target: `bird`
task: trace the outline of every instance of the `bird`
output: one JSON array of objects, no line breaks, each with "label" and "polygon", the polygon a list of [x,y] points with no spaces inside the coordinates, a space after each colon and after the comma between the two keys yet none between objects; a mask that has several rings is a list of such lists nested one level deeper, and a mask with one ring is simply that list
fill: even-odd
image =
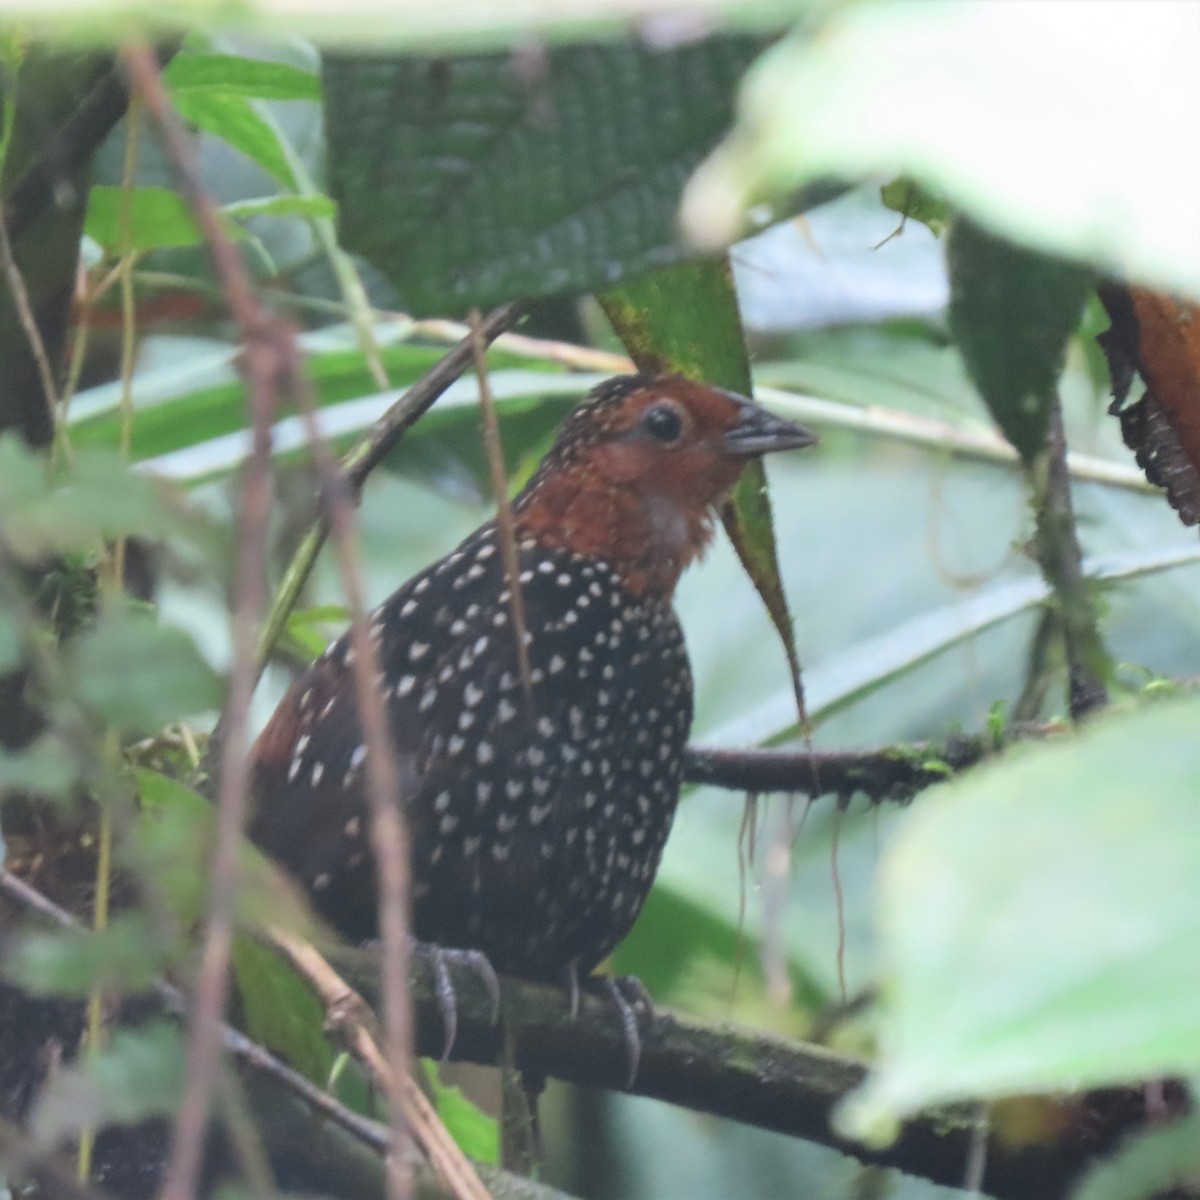
[{"label": "bird", "polygon": [[[509,577],[498,521],[487,521],[447,555],[409,580],[368,615],[395,754],[411,853],[411,928],[417,942],[463,954],[499,973],[572,987],[572,995],[629,932],[650,891],[679,799],[682,761],[693,717],[693,677],[673,598],[680,575],[710,545],[716,512],[749,461],[767,453],[810,446],[814,435],[735,393],[679,376],[626,375],[597,385],[565,418],[548,453],[510,506],[518,577]],[[367,749],[353,697],[353,645],[346,633],[294,681],[253,746],[251,839],[298,880],[318,912],[347,940],[361,944],[379,936],[364,770]],[[513,588],[519,588],[524,629],[517,630]]]}]

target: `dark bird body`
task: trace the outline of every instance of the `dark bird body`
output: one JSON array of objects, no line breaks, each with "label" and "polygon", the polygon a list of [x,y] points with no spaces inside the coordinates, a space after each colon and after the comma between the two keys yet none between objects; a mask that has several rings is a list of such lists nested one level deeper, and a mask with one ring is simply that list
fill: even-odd
[{"label": "dark bird body", "polygon": [[[651,887],[678,800],[682,754],[692,721],[692,682],[684,641],[671,601],[676,580],[710,537],[712,507],[735,481],[749,455],[809,444],[809,434],[740,398],[684,380],[632,377],[606,383],[568,417],[550,454],[513,505],[529,675],[522,679],[510,587],[496,526],[488,522],[446,557],[404,585],[370,615],[387,710],[401,771],[401,793],[412,841],[413,929],[419,939],[442,946],[482,951],[498,971],[550,981],[589,973],[629,931]],[[256,745],[254,839],[299,879],[322,914],[352,941],[376,936],[376,897],[363,772],[366,752],[353,701],[349,638],[343,636],[294,684]]]}]

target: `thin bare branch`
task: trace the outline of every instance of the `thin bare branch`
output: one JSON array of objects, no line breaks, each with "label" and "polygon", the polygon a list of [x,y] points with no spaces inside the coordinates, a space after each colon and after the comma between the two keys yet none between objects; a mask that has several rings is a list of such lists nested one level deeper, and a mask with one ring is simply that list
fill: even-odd
[{"label": "thin bare branch", "polygon": [[128,45],[123,54],[132,86],[153,119],[208,248],[214,270],[244,344],[240,365],[245,381],[253,433],[252,450],[242,491],[233,619],[233,665],[220,762],[217,831],[212,865],[210,898],[189,1035],[186,1084],[178,1114],[162,1200],[194,1200],[222,1043],[220,1020],[227,994],[237,875],[237,852],[242,830],[249,779],[247,716],[256,678],[253,655],[257,625],[265,600],[263,569],[272,496],[271,471],[271,425],[277,408],[280,385],[289,376],[294,353],[290,330],[260,307],[239,254],[221,227],[215,206],[200,182],[193,149],[171,107],[153,52],[142,43]]},{"label": "thin bare branch", "polygon": [[[683,775],[685,783],[711,785],[740,792],[801,794],[813,797],[832,795],[843,799],[862,794],[872,801],[906,802],[919,792],[979,763],[996,750],[995,738],[989,734],[955,736],[942,743],[906,744],[859,752],[825,752],[757,750],[731,750],[689,746],[685,752]],[[1035,736],[1052,731],[1050,727],[1035,726],[1017,731],[1017,736]]]},{"label": "thin bare branch", "polygon": [[486,345],[481,332],[481,319],[477,310],[473,310],[470,319],[472,353],[483,420],[484,440],[492,487],[497,507],[496,520],[506,580],[510,596],[510,612],[518,669],[529,712],[533,711],[532,686],[518,551],[512,509],[508,495],[508,481],[500,437],[499,423],[489,383],[486,359]]},{"label": "thin bare branch", "polygon": [[305,381],[297,374],[290,382],[308,431],[312,454],[321,479],[325,503],[323,509],[333,537],[343,588],[351,616],[352,674],[356,707],[366,749],[365,779],[370,821],[370,841],[376,867],[379,925],[382,936],[383,1008],[387,1068],[380,1079],[387,1096],[395,1150],[388,1178],[390,1194],[397,1200],[411,1191],[411,1178],[402,1149],[407,1135],[405,1121],[411,1053],[411,1019],[407,996],[410,869],[408,836],[401,803],[401,779],[383,697],[377,682],[379,675],[377,644],[365,617],[356,550],[352,503],[346,486],[317,426],[314,404]]},{"label": "thin bare branch", "polygon": [[[312,945],[285,932],[272,930],[272,943],[311,986],[325,1007],[327,1026],[377,1083],[391,1095],[394,1090],[394,1074],[378,1048],[374,1014],[363,1000]],[[393,1099],[393,1111],[400,1113],[412,1124],[414,1134],[458,1200],[489,1200],[489,1194],[473,1167],[447,1133],[440,1119],[409,1073],[404,1072],[400,1085],[401,1094]]]}]

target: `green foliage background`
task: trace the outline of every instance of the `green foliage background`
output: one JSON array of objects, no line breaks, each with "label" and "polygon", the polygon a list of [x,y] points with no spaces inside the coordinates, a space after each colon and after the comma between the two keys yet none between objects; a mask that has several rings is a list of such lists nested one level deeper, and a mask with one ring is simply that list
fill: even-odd
[{"label": "green foliage background", "polygon": [[[686,795],[650,904],[614,964],[641,976],[659,1002],[879,1057],[874,1084],[840,1119],[864,1136],[930,1101],[1200,1073],[1194,1003],[1200,930],[1195,700],[1146,704],[1200,670],[1200,549],[1128,468],[1092,339],[1105,321],[1088,289],[1102,269],[1200,292],[1186,124],[1162,144],[1161,79],[1185,119],[1194,78],[1180,58],[1189,28],[1156,15],[1132,28],[1143,55],[1122,55],[1120,109],[1110,113],[1113,30],[1096,3],[1021,31],[986,4],[752,6],[696,43],[623,36],[586,44],[566,18],[514,51],[509,17],[469,25],[456,2],[397,40],[395,58],[319,55],[297,39],[265,46],[194,29],[164,74],[179,111],[199,133],[201,172],[267,298],[294,317],[330,440],[343,450],[463,331],[394,314],[451,316],[516,295],[546,298],[528,328],[609,352],[620,348],[590,293],[599,292],[631,350],[738,385],[748,360],[761,399],[821,430],[822,450],[767,468],[774,527],[759,495],[741,498],[758,591],[725,541],[685,580],[678,598],[698,681],[697,743],[799,746],[793,685],[761,595],[789,604],[818,749],[905,743],[1000,725],[1026,695],[1034,719],[1064,715],[1062,649],[1033,655],[1048,592],[1024,548],[1032,528],[1025,477],[990,436],[998,426],[1028,462],[1039,454],[1050,403],[1061,398],[1070,444],[1108,467],[1074,489],[1086,566],[1100,594],[1117,711],[1077,741],[1004,760],[902,810],[819,800],[806,815],[784,881],[768,879],[765,853],[793,828],[786,798],[764,804],[757,855],[739,864],[740,796],[701,788]],[[0,442],[0,670],[27,668],[46,724],[32,743],[0,751],[0,789],[51,798],[65,814],[86,790],[114,817],[121,865],[174,883],[168,932],[132,911],[98,934],[30,937],[6,962],[7,978],[51,995],[129,988],[190,954],[184,930],[202,904],[208,833],[179,728],[211,725],[228,665],[228,546],[247,423],[233,343],[196,228],[158,145],[142,130],[131,180],[124,126],[98,152],[83,225],[83,256],[93,282],[132,258],[140,344],[124,409],[112,295],[98,303],[89,340],[111,369],[64,401],[54,470],[7,438]],[[750,333],[745,342],[721,265],[675,265],[694,251],[857,187],[836,211],[884,210],[870,177],[882,170],[911,182],[884,189],[888,202],[936,225],[955,211],[946,314]],[[934,1185],[867,1172],[834,1152],[639,1101],[550,1089],[547,1112],[550,1179],[587,1197],[936,1195]],[[448,549],[490,512],[473,380],[456,383],[368,484],[360,516],[369,603]],[[180,1076],[177,1038],[159,1025],[125,1034],[45,1096],[34,1126],[49,1140],[96,1122],[172,1112]],[[568,404],[606,374],[599,360],[550,346],[500,345],[488,357],[512,477],[528,473]],[[254,1033],[320,1079],[333,1062],[315,1010],[282,1001],[296,987],[247,942],[236,954],[240,1010]],[[29,155],[27,116],[59,111],[43,54],[4,32],[5,186]],[[261,720],[294,668],[340,627],[343,595],[324,557],[259,691]],[[297,417],[283,413],[275,432],[280,494],[268,574],[273,585],[313,513],[313,482]],[[127,534],[159,543],[154,605],[120,600],[105,579],[106,545]],[[16,248],[36,297],[61,286],[79,231],[65,219]],[[448,1118],[486,1158],[495,1129],[452,1092],[441,1093]],[[1111,1169],[1128,1196],[1145,1195],[1165,1159],[1133,1151]],[[1010,137],[1010,79],[1023,79],[1052,120]],[[952,50],[982,58],[970,87],[920,63]],[[279,906],[260,864],[250,863],[245,922]],[[1138,170],[1111,170],[1115,119],[1138,132]],[[6,291],[0,338],[13,361],[28,351]],[[58,555],[58,602],[24,585]],[[1040,53],[1066,30],[1071,49],[1055,75]],[[28,376],[10,373],[0,413],[24,402]],[[79,614],[60,646],[46,630],[66,609]],[[352,1072],[338,1094],[365,1108],[371,1101]],[[189,301],[161,325],[153,304],[164,295]],[[1172,1146],[1176,1174],[1198,1169],[1194,1153]],[[1110,962],[1115,927],[1129,926],[1121,962]],[[1078,158],[1107,170],[1069,174]],[[793,20],[800,28],[757,56]]]}]

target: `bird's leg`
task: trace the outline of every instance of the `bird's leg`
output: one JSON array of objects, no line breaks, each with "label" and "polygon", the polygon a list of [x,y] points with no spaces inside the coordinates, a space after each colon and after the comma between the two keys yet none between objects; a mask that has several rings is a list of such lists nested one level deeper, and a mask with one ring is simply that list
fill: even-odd
[{"label": "bird's leg", "polygon": [[448,1060],[456,1040],[458,1011],[457,993],[450,974],[450,966],[468,969],[479,979],[487,992],[492,1005],[491,1024],[497,1024],[500,1013],[500,987],[497,975],[486,955],[477,950],[445,947],[413,939],[410,944],[410,954],[428,962],[433,973],[435,994],[444,1030],[442,1061]]},{"label": "bird's leg", "polygon": [[614,1009],[621,1024],[625,1046],[628,1071],[624,1087],[631,1088],[637,1076],[641,1054],[641,1043],[637,1010],[642,1007],[648,1016],[653,1016],[653,1002],[643,983],[635,976],[592,976],[586,982],[590,989],[598,990]]}]

